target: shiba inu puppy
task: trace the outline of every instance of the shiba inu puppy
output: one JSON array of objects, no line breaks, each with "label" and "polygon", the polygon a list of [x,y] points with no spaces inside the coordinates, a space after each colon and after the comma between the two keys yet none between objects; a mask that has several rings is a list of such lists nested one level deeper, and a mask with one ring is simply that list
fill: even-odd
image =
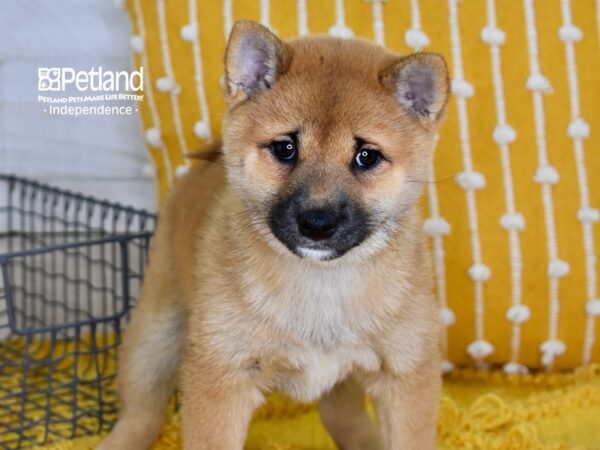
[{"label": "shiba inu puppy", "polygon": [[[227,110],[221,142],[211,149],[219,154],[214,163],[196,166],[176,186],[161,213],[140,300],[127,331],[120,359],[120,392],[122,407],[118,423],[99,448],[103,450],[140,450],[149,448],[159,433],[166,405],[179,378],[182,391],[182,421],[184,450],[242,450],[251,416],[268,391],[279,390],[302,402],[320,399],[322,421],[341,450],[426,450],[435,448],[435,429],[441,382],[438,311],[432,295],[430,268],[417,205],[423,184],[430,167],[435,134],[443,118],[449,90],[447,67],[440,55],[425,53],[401,57],[365,41],[314,36],[283,42],[261,25],[244,20],[235,24],[225,53]],[[372,398],[378,416],[376,427],[365,411],[365,393]]]}]

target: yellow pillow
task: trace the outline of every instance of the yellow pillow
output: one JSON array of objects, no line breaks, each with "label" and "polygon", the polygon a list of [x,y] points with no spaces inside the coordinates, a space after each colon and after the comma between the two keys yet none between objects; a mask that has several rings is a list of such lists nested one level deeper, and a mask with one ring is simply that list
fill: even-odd
[{"label": "yellow pillow", "polygon": [[280,37],[289,38],[308,32],[367,37],[403,53],[424,49],[445,54],[451,68],[454,95],[448,119],[440,136],[435,162],[424,205],[425,230],[431,235],[438,296],[446,328],[447,371],[454,365],[501,363],[507,372],[521,372],[529,368],[571,368],[590,361],[600,361],[600,309],[597,256],[599,252],[600,160],[600,52],[594,0],[513,1],[405,0],[374,1],[356,0],[191,0],[187,2],[127,0],[133,26],[132,47],[136,55],[136,64],[144,66],[146,81],[142,114],[150,154],[156,167],[160,195],[187,168],[184,154],[197,150],[218,135],[224,107],[220,86],[226,34],[235,19],[252,19],[269,25]]}]

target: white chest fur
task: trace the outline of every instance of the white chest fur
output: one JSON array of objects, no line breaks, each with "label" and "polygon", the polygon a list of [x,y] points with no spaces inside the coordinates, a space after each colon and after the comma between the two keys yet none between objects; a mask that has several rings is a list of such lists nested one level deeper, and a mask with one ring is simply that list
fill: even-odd
[{"label": "white chest fur", "polygon": [[370,323],[368,307],[365,297],[367,293],[358,267],[325,268],[317,266],[303,265],[292,270],[285,270],[285,279],[270,279],[272,283],[268,285],[262,281],[265,276],[257,277],[252,273],[247,276],[248,299],[253,309],[262,320],[267,320],[280,331],[285,342],[273,343],[273,351],[289,362],[292,369],[283,371],[276,376],[274,387],[299,400],[306,401],[315,400],[352,370],[357,369],[368,371],[377,370],[380,364],[379,358],[366,341],[365,332]]},{"label": "white chest fur", "polygon": [[314,348],[301,350],[297,349],[289,356],[291,362],[299,369],[280,372],[275,380],[275,388],[298,400],[307,402],[316,400],[325,392],[330,390],[338,381],[344,379],[351,370],[375,371],[379,367],[380,361],[374,351],[365,347],[359,348],[346,348],[329,351],[322,351]]},{"label": "white chest fur", "polygon": [[278,279],[276,273],[270,278],[273,282],[268,285],[263,282],[264,277],[251,273],[247,274],[248,300],[256,313],[277,326],[284,334],[314,347],[328,351],[355,343],[369,323],[366,298],[366,287],[361,278],[360,270],[356,267],[337,267],[327,268],[296,263],[293,268],[283,271],[285,275]]}]

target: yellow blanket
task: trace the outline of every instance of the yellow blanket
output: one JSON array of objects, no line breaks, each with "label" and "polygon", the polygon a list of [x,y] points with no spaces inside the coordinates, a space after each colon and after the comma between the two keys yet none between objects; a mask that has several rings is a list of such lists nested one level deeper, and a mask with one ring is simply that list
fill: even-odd
[{"label": "yellow blanket", "polygon": [[[508,375],[498,372],[459,369],[445,379],[444,391],[438,428],[440,449],[535,450],[547,449],[562,450],[600,449],[600,365],[590,365],[575,372],[562,374]],[[249,450],[327,450],[336,449],[319,422],[316,405],[300,405],[275,395],[257,413],[250,430],[246,447]],[[172,416],[166,425],[154,450],[173,450],[181,448],[178,416]],[[95,436],[39,448],[47,450],[92,450],[101,437]]]}]

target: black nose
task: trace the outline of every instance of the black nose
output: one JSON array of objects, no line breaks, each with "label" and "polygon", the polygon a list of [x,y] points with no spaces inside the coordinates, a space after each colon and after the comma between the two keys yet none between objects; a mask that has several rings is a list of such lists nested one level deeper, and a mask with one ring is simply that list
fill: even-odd
[{"label": "black nose", "polygon": [[300,233],[306,237],[316,241],[327,239],[333,235],[338,227],[340,220],[339,216],[334,211],[323,209],[314,209],[301,212],[297,217],[297,221]]}]

